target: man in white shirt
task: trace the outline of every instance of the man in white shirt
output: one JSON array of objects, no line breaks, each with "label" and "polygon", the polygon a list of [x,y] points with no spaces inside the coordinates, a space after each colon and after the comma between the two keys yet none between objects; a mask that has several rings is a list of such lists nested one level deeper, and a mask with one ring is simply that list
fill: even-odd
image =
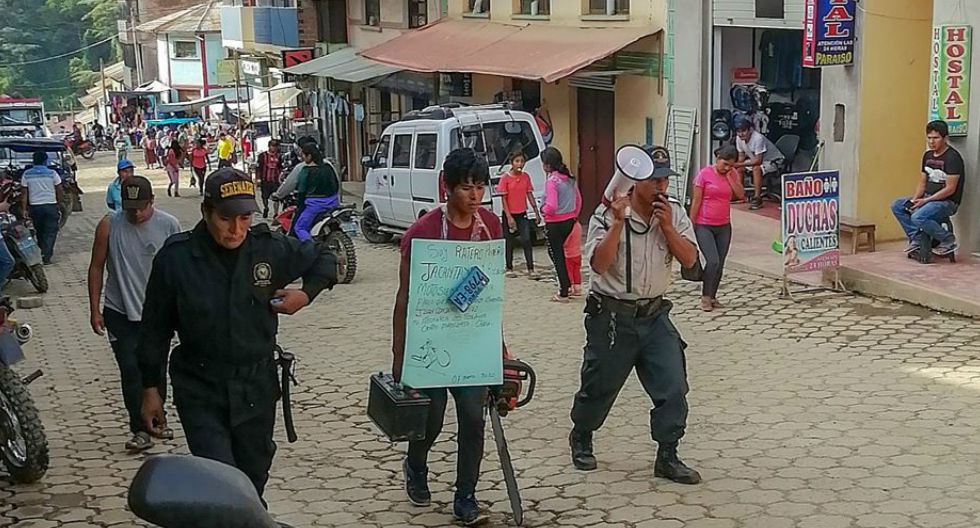
[{"label": "man in white shirt", "polygon": [[57,205],[62,199],[61,179],[58,173],[46,166],[48,157],[46,152],[38,151],[33,154],[33,166],[24,171],[21,182],[23,190],[22,199],[23,210],[33,222],[41,251],[44,264],[50,264],[59,228],[60,213]]},{"label": "man in white shirt", "polygon": [[750,209],[755,210],[762,208],[762,185],[764,175],[778,171],[784,159],[783,155],[769,139],[755,129],[750,120],[744,118],[740,118],[735,122],[737,134],[736,146],[739,152],[739,161],[733,166],[737,169],[745,169],[752,172],[752,179],[754,194],[750,201]]}]

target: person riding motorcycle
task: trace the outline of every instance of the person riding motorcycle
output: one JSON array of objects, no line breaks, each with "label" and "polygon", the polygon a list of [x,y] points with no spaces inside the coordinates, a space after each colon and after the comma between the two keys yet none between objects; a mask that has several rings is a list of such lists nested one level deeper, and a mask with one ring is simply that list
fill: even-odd
[{"label": "person riding motorcycle", "polygon": [[293,231],[298,239],[305,242],[313,239],[310,231],[319,215],[340,206],[340,190],[339,181],[336,172],[330,164],[324,162],[323,155],[315,144],[306,143],[302,148],[303,159],[306,165],[300,174],[297,186],[297,207]]}]

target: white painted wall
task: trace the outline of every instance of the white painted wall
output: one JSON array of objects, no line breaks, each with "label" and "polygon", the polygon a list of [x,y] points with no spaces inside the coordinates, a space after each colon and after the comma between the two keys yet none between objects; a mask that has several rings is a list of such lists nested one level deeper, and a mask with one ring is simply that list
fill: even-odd
[{"label": "white painted wall", "polygon": [[156,44],[157,63],[158,73],[158,77],[161,82],[169,86],[171,85],[170,72],[168,67],[169,59],[169,47],[165,35],[161,35],[157,37]]},{"label": "white painted wall", "polygon": [[[768,28],[802,29],[803,25],[805,0],[784,0],[784,19],[756,18],[756,0],[713,0],[713,18],[715,26],[736,26],[745,27]],[[697,3],[691,0],[685,0],[694,3]]]}]

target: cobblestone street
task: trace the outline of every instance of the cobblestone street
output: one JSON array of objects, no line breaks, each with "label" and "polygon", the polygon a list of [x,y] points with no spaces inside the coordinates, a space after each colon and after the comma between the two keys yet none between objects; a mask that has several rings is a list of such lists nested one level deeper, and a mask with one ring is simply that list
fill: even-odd
[{"label": "cobblestone street", "polygon": [[[565,526],[660,528],[831,528],[968,527],[980,525],[980,405],[980,326],[975,321],[938,314],[904,304],[847,296],[798,303],[777,299],[777,281],[731,270],[722,284],[721,298],[729,308],[706,314],[697,309],[698,285],[678,282],[672,294],[675,322],[688,344],[690,420],[679,454],[705,477],[702,485],[684,486],[653,478],[655,447],[648,434],[650,402],[633,376],[595,440],[599,471],[583,473],[572,470],[567,441],[571,400],[576,389],[584,339],[581,304],[561,305],[550,302],[551,284],[508,278],[506,287],[505,332],[512,352],[535,367],[540,381],[534,402],[503,420],[525,500],[528,527]],[[401,463],[405,445],[389,445],[365,416],[369,374],[390,368],[391,309],[397,283],[397,246],[373,246],[358,238],[359,269],[354,284],[339,286],[293,317],[284,317],[279,342],[300,356],[294,407],[300,441],[289,445],[280,426],[275,437],[279,447],[265,499],[278,519],[296,526],[408,527],[449,525],[455,467],[454,419],[450,409],[445,431],[430,460],[433,507],[424,510],[410,506],[402,489]],[[38,485],[12,486],[0,473],[0,525],[24,528],[143,526],[126,508],[127,485],[146,455],[187,451],[174,411],[168,409],[178,437],[137,457],[124,453],[127,437],[117,369],[107,342],[90,331],[85,281],[92,233],[104,209],[104,188],[113,172],[104,153],[81,176],[86,212],[73,214],[59,239],[54,264],[46,269],[52,286],[41,308],[16,312],[17,319],[33,324],[36,338],[24,348],[29,360],[17,368],[23,375],[40,367],[46,374],[29,387],[41,411],[51,448],[51,469]],[[512,518],[488,426],[487,454],[477,496],[490,512],[492,526],[507,526]],[[199,219],[197,192],[168,199],[162,171],[147,171],[157,186],[157,207],[177,215],[186,229]],[[13,296],[30,294],[29,283],[17,280],[8,287]]]}]

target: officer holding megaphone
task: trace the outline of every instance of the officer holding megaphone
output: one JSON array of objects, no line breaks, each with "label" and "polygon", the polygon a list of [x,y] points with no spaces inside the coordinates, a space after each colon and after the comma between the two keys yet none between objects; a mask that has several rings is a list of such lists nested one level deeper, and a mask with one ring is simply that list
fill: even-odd
[{"label": "officer holding megaphone", "polygon": [[682,205],[668,195],[668,179],[677,174],[671,170],[668,155],[661,149],[646,150],[635,146],[625,146],[616,153],[617,170],[603,203],[590,220],[586,256],[591,266],[591,287],[585,310],[586,342],[580,389],[575,396],[571,417],[573,424],[570,441],[573,463],[579,470],[593,470],[598,466],[593,451],[592,433],[601,427],[623,385],[634,368],[654,407],[650,412],[651,435],[658,447],[654,474],[680,483],[697,484],[701,478],[698,472],[686,466],[677,456],[678,441],[684,434],[688,410],[686,395],[688,391],[684,352],[686,345],[668,317],[672,304],[663,297],[672,282],[672,262],[678,260],[687,279],[696,276],[702,265],[693,226]]}]

